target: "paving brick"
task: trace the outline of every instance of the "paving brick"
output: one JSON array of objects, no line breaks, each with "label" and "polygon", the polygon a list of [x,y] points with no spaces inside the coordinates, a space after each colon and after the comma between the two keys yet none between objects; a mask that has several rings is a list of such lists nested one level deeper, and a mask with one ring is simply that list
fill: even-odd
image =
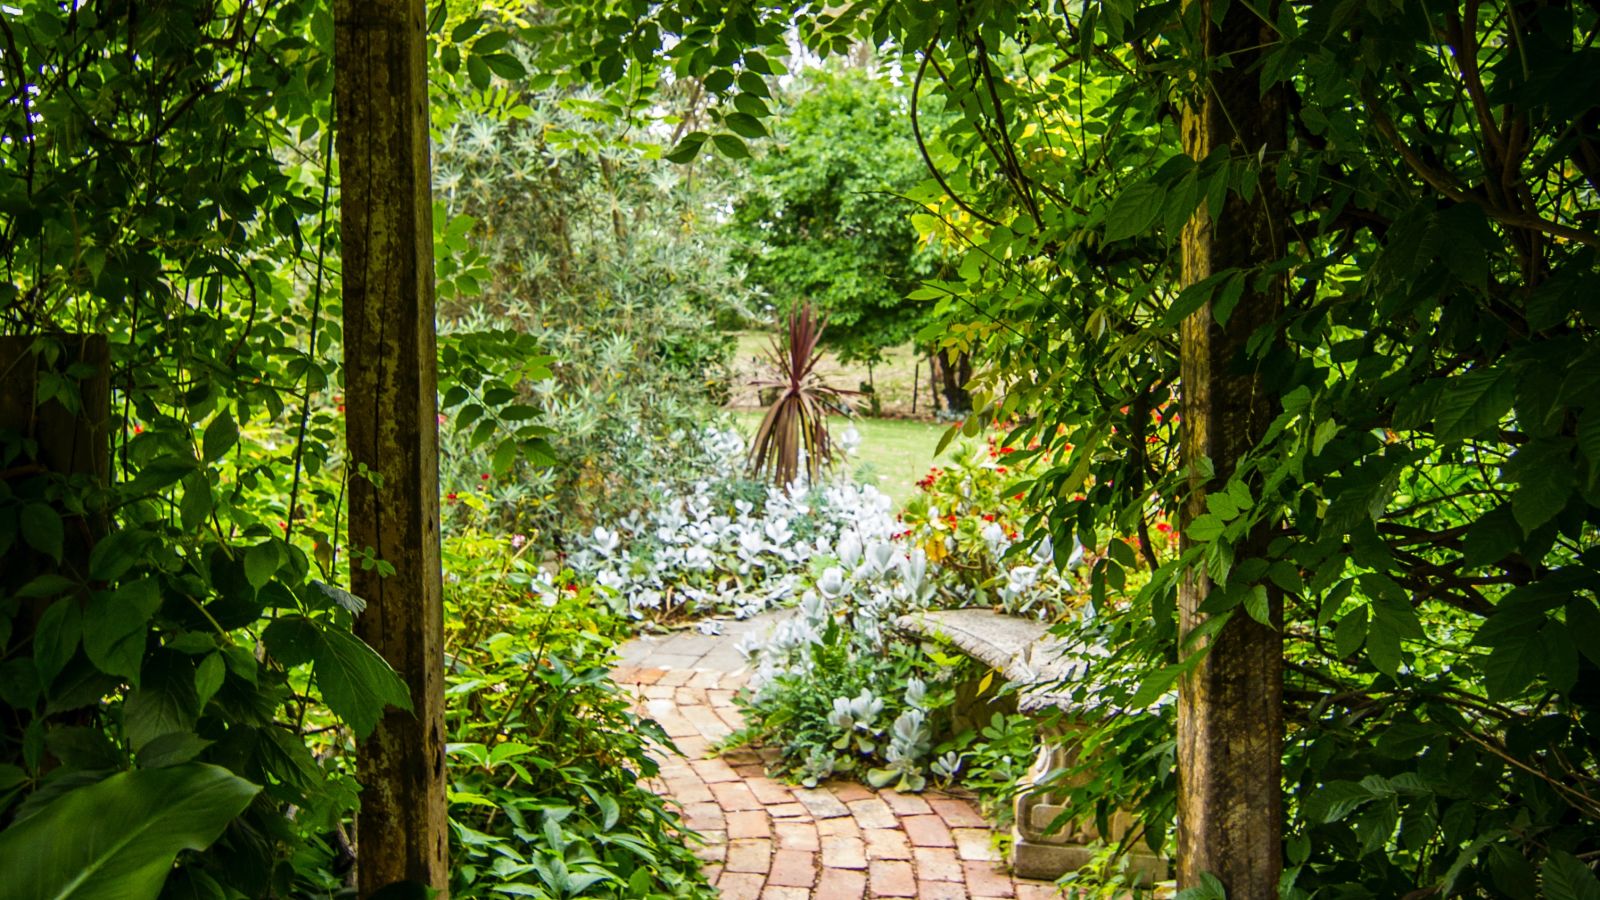
[{"label": "paving brick", "polygon": [[780,849],[813,852],[819,850],[820,846],[817,828],[814,824],[794,822],[777,822],[774,826],[775,837],[777,845]]},{"label": "paving brick", "polygon": [[724,816],[721,808],[714,803],[692,803],[684,805],[682,812],[685,824],[695,831],[715,830],[724,828]]},{"label": "paving brick", "polygon": [[695,673],[694,677],[690,680],[689,684],[694,687],[699,688],[712,688],[716,687],[720,684],[721,676],[719,672],[702,670]]},{"label": "paving brick", "polygon": [[935,815],[902,817],[899,821],[914,846],[921,847],[954,847],[955,843],[950,830],[941,818]]},{"label": "paving brick", "polygon": [[931,813],[932,809],[926,800],[916,795],[906,794],[891,790],[880,791],[879,796],[897,815],[925,815]]},{"label": "paving brick", "polygon": [[911,860],[911,847],[904,832],[896,829],[870,829],[863,832],[868,860],[884,859]]},{"label": "paving brick", "polygon": [[736,691],[721,689],[711,689],[706,692],[711,705],[718,708],[732,707]]},{"label": "paving brick", "polygon": [[657,684],[670,687],[680,686],[686,684],[692,677],[694,673],[690,670],[684,669],[676,669],[663,672],[662,677],[658,680]]},{"label": "paving brick", "polygon": [[919,878],[917,900],[971,900],[964,884],[959,882],[939,881],[932,881]]},{"label": "paving brick", "polygon": [[1001,898],[1011,898],[1015,896],[1012,880],[1006,872],[994,863],[986,861],[970,860],[962,862],[967,888],[970,894]]},{"label": "paving brick", "polygon": [[770,866],[773,852],[771,841],[766,839],[742,839],[729,841],[726,865],[726,870],[730,872],[755,873],[765,874]]},{"label": "paving brick", "polygon": [[774,886],[769,883],[763,890],[760,896],[760,900],[810,900],[812,894],[808,888]]},{"label": "paving brick", "polygon": [[773,854],[768,879],[768,885],[809,888],[814,884],[817,876],[817,857],[815,853],[793,850],[778,850]]},{"label": "paving brick", "polygon": [[669,686],[655,685],[650,685],[643,690],[642,696],[648,699],[671,699],[675,689]]},{"label": "paving brick", "polygon": [[709,759],[695,759],[690,762],[690,766],[694,771],[705,783],[710,784],[729,782],[736,782],[741,780],[737,774],[724,760],[716,758]]},{"label": "paving brick", "polygon": [[705,757],[710,753],[711,742],[704,737],[699,735],[683,738],[675,738],[675,743],[682,754],[692,760]]},{"label": "paving brick", "polygon": [[1056,900],[1062,896],[1061,889],[1056,885],[1051,883],[1016,880],[1014,884],[1017,900]]},{"label": "paving brick", "polygon": [[823,837],[821,841],[821,859],[825,867],[864,870],[867,866],[863,840],[856,837]]},{"label": "paving brick", "polygon": [[796,788],[791,792],[817,819],[823,819],[850,815],[850,809],[831,793],[825,790]]},{"label": "paving brick", "polygon": [[853,818],[843,817],[839,818],[827,819],[816,822],[819,835],[824,838],[831,837],[848,837],[859,838],[863,835],[860,828]]},{"label": "paving brick", "polygon": [[840,800],[848,804],[853,801],[876,797],[874,793],[864,786],[853,782],[830,782],[825,788],[835,795]]},{"label": "paving brick", "polygon": [[869,798],[850,801],[846,804],[851,810],[854,817],[860,826],[865,829],[895,828],[898,821],[894,813],[884,801],[874,796]]},{"label": "paving brick", "polygon": [[947,797],[935,797],[928,800],[931,807],[951,828],[964,827],[987,827],[987,823],[971,804],[963,799]]},{"label": "paving brick", "polygon": [[913,860],[920,879],[924,882],[933,881],[940,881],[961,883],[964,879],[964,871],[960,860],[953,849],[933,847],[914,847],[913,852]]},{"label": "paving brick", "polygon": [[867,884],[867,876],[864,872],[838,868],[825,868],[822,873],[814,891],[813,896],[822,900],[857,900],[866,896]]},{"label": "paving brick", "polygon": [[764,884],[764,878],[761,874],[743,873],[724,871],[718,879],[717,884],[722,900],[760,900],[761,891]]},{"label": "paving brick", "polygon": [[781,819],[810,818],[810,813],[803,805],[797,802],[793,802],[767,806],[767,812],[773,819]]},{"label": "paving brick", "polygon": [[771,837],[770,820],[764,810],[744,810],[726,813],[727,832],[730,839],[762,838]]},{"label": "paving brick", "polygon": [[763,776],[751,779],[747,783],[757,798],[767,807],[794,802],[794,797],[790,790],[787,786],[767,777]]},{"label": "paving brick", "polygon": [[913,868],[909,862],[894,860],[873,860],[869,871],[871,894],[876,897],[915,897],[917,892],[916,880]]},{"label": "paving brick", "polygon": [[660,790],[680,803],[686,804],[693,803],[705,803],[714,802],[714,797],[708,787],[696,777],[671,777],[665,778]]},{"label": "paving brick", "polygon": [[1001,857],[999,852],[993,845],[991,833],[987,828],[953,828],[952,834],[956,842],[958,853],[963,860],[990,861],[998,861]]},{"label": "paving brick", "polygon": [[726,812],[730,812],[742,810],[759,810],[763,807],[743,782],[727,782],[709,785],[711,790],[715,796],[718,805]]}]

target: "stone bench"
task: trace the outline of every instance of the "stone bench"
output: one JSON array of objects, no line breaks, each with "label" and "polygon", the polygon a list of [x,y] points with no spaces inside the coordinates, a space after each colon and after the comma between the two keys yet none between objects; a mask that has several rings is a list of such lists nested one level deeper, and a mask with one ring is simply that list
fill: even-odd
[{"label": "stone bench", "polygon": [[[1084,678],[1088,663],[1076,655],[1066,653],[1066,643],[1048,633],[1048,624],[979,608],[919,612],[898,617],[895,629],[908,636],[941,642],[986,665],[1019,688],[1018,712],[1036,715],[1056,708],[1068,715],[1058,732],[1042,734],[1039,755],[1026,777],[1036,786],[1050,774],[1073,765],[1077,746],[1071,739],[1071,714],[1081,706],[1063,687]],[[1136,824],[1131,816],[1121,811],[1111,817],[1109,834],[1102,836],[1092,822],[1070,822],[1054,831],[1048,829],[1063,813],[1062,799],[1045,788],[1020,790],[1014,801],[1012,869],[1020,877],[1053,880],[1091,862],[1101,843],[1121,841]],[[1168,879],[1168,860],[1153,854],[1141,843],[1129,851],[1129,865],[1147,883]]]}]

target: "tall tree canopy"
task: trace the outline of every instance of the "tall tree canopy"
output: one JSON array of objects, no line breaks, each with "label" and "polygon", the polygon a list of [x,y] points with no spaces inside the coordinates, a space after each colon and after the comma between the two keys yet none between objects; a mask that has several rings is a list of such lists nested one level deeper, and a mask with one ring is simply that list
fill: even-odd
[{"label": "tall tree canopy", "polygon": [[876,360],[885,349],[909,342],[928,320],[932,305],[907,299],[923,277],[933,276],[940,257],[920,237],[907,214],[916,208],[904,197],[927,177],[910,133],[908,91],[882,73],[858,67],[835,66],[803,70],[794,82],[798,90],[778,111],[774,140],[749,163],[744,189],[735,200],[733,236],[742,242],[736,259],[747,267],[747,282],[766,291],[769,301],[782,310],[809,300],[828,315],[827,342],[839,348],[843,357]]}]

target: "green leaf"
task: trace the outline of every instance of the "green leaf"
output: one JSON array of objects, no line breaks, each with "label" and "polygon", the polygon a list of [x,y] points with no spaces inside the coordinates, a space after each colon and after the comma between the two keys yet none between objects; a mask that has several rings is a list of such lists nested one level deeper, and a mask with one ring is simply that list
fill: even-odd
[{"label": "green leaf", "polygon": [[280,552],[276,541],[269,539],[251,547],[245,552],[244,567],[246,577],[251,586],[258,590],[265,586],[277,572],[280,560]]},{"label": "green leaf", "polygon": [[1523,531],[1530,534],[1562,511],[1573,491],[1575,478],[1567,443],[1557,441],[1537,441],[1519,449],[1509,465],[1517,472],[1518,486],[1512,497],[1512,511]]},{"label": "green leaf", "polygon": [[82,632],[81,615],[77,601],[71,598],[62,598],[51,604],[40,617],[34,636],[34,662],[42,685],[48,686],[72,657],[78,646]]},{"label": "green leaf", "polygon": [[1541,868],[1541,886],[1546,900],[1600,900],[1600,881],[1590,867],[1569,853],[1557,850],[1551,852]]},{"label": "green leaf", "polygon": [[717,134],[712,137],[713,143],[719,153],[730,159],[744,159],[750,156],[749,150],[741,139],[731,134]]},{"label": "green leaf", "polygon": [[665,158],[669,161],[681,164],[689,162],[697,156],[707,139],[707,135],[702,132],[692,132],[681,139],[674,149],[665,154]]},{"label": "green leaf", "polygon": [[1495,426],[1512,407],[1515,397],[1515,382],[1508,371],[1491,368],[1476,370],[1449,380],[1438,398],[1434,425],[1436,439],[1442,442],[1460,440],[1475,436]]},{"label": "green leaf", "polygon": [[1402,660],[1401,653],[1400,635],[1392,619],[1386,616],[1382,605],[1374,605],[1374,615],[1367,630],[1366,645],[1368,658],[1379,671],[1392,678],[1396,676]]},{"label": "green leaf", "polygon": [[64,533],[62,521],[55,509],[44,503],[35,502],[23,505],[20,515],[20,524],[23,537],[27,544],[36,550],[49,556],[56,562],[62,560]]},{"label": "green leaf", "polygon": [[101,671],[126,678],[136,684],[146,645],[147,625],[161,604],[160,588],[153,579],[142,579],[122,585],[114,594],[99,592],[91,599],[84,616],[84,648],[89,658]]},{"label": "green leaf", "polygon": [[237,425],[229,412],[224,411],[215,417],[205,430],[202,443],[204,461],[213,462],[221,459],[238,443],[239,433]]},{"label": "green leaf", "polygon": [[759,139],[767,136],[767,131],[760,121],[750,114],[735,111],[724,116],[724,122],[730,130],[746,138]]},{"label": "green leaf", "polygon": [[1341,658],[1346,658],[1354,654],[1366,642],[1370,611],[1370,606],[1361,606],[1352,610],[1341,618],[1335,629],[1335,652]]},{"label": "green leaf", "polygon": [[1367,787],[1348,781],[1331,781],[1315,791],[1306,802],[1305,814],[1312,822],[1329,823],[1340,820],[1373,799],[1374,795]]},{"label": "green leaf", "polygon": [[1250,617],[1261,624],[1272,627],[1268,593],[1265,585],[1257,584],[1250,587],[1243,598],[1242,604]]},{"label": "green leaf", "polygon": [[196,670],[195,677],[195,689],[199,706],[202,710],[224,683],[227,667],[223,655],[219,652],[213,652],[202,659]]},{"label": "green leaf", "polygon": [[194,764],[177,767],[128,771],[64,794],[32,816],[0,833],[0,872],[4,872],[8,896],[22,900],[151,900],[159,895],[179,851],[204,849],[219,837],[225,826],[244,810],[261,788],[217,766]]},{"label": "green leaf", "polygon": [[1532,628],[1524,628],[1510,633],[1492,649],[1483,663],[1485,686],[1491,699],[1502,700],[1519,695],[1544,668],[1544,645]]},{"label": "green leaf", "polygon": [[322,631],[321,645],[316,654],[315,673],[324,699],[332,711],[346,721],[360,738],[365,738],[374,728],[388,705],[410,712],[412,704],[405,684],[387,662],[370,647],[352,634],[334,627]]},{"label": "green leaf", "polygon": [[1109,243],[1144,233],[1152,226],[1160,214],[1165,198],[1165,190],[1159,185],[1146,181],[1129,187],[1117,195],[1107,216],[1104,240]]}]

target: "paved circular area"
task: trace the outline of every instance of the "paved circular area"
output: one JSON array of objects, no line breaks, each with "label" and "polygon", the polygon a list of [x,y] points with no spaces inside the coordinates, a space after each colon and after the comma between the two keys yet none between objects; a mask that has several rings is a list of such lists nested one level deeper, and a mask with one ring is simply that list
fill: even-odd
[{"label": "paved circular area", "polygon": [[698,854],[705,862],[706,874],[728,900],[787,900],[812,897],[840,900],[865,897],[967,898],[1012,898],[1034,900],[1058,896],[1053,884],[1012,878],[994,848],[989,827],[968,800],[932,791],[916,794],[872,790],[851,782],[830,782],[812,790],[790,785],[766,776],[763,756],[745,747],[713,757],[712,747],[744,724],[731,699],[745,680],[733,644],[744,634],[773,624],[767,616],[742,623],[729,623],[725,635],[678,634],[668,638],[646,638],[624,645],[614,678],[637,695],[641,711],[660,723],[682,755],[663,754],[662,772],[652,788],[678,805],[687,823],[707,841]]}]

